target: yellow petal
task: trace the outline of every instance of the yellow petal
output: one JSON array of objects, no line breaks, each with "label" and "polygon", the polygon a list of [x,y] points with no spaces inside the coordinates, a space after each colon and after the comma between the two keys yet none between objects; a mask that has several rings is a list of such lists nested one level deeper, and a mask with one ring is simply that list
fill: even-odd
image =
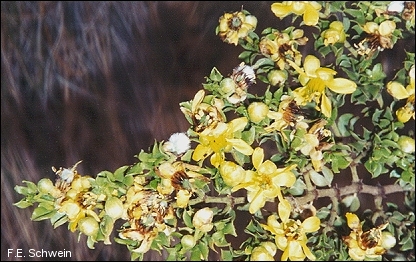
[{"label": "yellow petal", "polygon": [[332,107],[330,99],[324,94],[322,94],[321,109],[322,112],[328,119],[331,115],[332,111]]},{"label": "yellow petal", "polygon": [[347,223],[350,228],[355,231],[361,230],[360,220],[356,214],[347,212],[345,216],[346,216],[347,220]]},{"label": "yellow petal", "polygon": [[285,199],[283,199],[279,202],[278,206],[278,210],[279,216],[283,223],[286,223],[289,219],[291,212],[292,207],[291,206],[289,201]]},{"label": "yellow petal", "polygon": [[350,80],[343,78],[336,78],[331,80],[326,83],[329,89],[330,89],[335,92],[342,94],[348,94],[352,93],[356,90],[357,86],[358,85],[354,82]]},{"label": "yellow petal", "polygon": [[312,55],[307,55],[304,62],[304,69],[307,76],[312,77],[316,77],[316,70],[320,68],[320,60],[316,57]]},{"label": "yellow petal", "polygon": [[213,166],[217,168],[222,164],[224,160],[223,153],[219,152],[221,153],[215,153],[211,156],[210,161]]},{"label": "yellow petal", "polygon": [[388,36],[392,34],[396,27],[396,23],[394,21],[386,20],[387,21],[383,21],[379,26],[379,31],[380,35],[384,36]]},{"label": "yellow petal", "polygon": [[291,170],[295,168],[296,166],[295,164],[290,166],[283,168],[276,169],[277,175],[275,175],[273,179],[273,183],[276,185],[290,187],[294,184],[296,180],[296,176],[293,174]]},{"label": "yellow petal", "polygon": [[257,170],[258,170],[260,166],[263,162],[264,158],[264,152],[263,148],[259,147],[256,147],[254,150],[252,157],[253,164],[256,169]]},{"label": "yellow petal", "polygon": [[287,261],[289,257],[289,248],[287,248],[289,247],[285,248],[280,260],[283,261]]},{"label": "yellow petal", "polygon": [[325,80],[323,81],[328,81],[332,80],[334,75],[336,75],[337,72],[335,70],[328,68],[318,68],[316,71],[316,73],[320,79]]},{"label": "yellow petal", "polygon": [[374,34],[378,29],[378,27],[379,27],[377,23],[373,22],[368,22],[364,25],[363,30],[366,32],[370,34]]},{"label": "yellow petal", "polygon": [[317,24],[319,20],[319,11],[315,9],[312,5],[307,4],[303,18],[305,24],[309,26],[313,26]]},{"label": "yellow petal", "polygon": [[232,132],[240,131],[244,130],[244,129],[248,122],[248,119],[245,117],[241,117],[239,118],[234,119],[228,124],[230,124]]},{"label": "yellow petal", "polygon": [[292,2],[292,7],[291,11],[295,14],[297,15],[301,15],[305,12],[307,5],[307,3],[305,2],[299,1],[296,1]]},{"label": "yellow petal", "polygon": [[253,249],[250,257],[250,261],[273,261],[274,259],[273,255],[270,254],[267,249],[261,246],[260,246]]},{"label": "yellow petal", "polygon": [[301,244],[298,242],[300,241],[289,241],[288,247],[289,253],[289,258],[293,261],[300,261],[304,260],[305,256]]},{"label": "yellow petal", "polygon": [[231,144],[236,150],[244,154],[245,155],[252,155],[253,151],[253,149],[248,143],[241,139],[227,139],[227,142]]},{"label": "yellow petal", "polygon": [[290,13],[291,13],[291,6],[285,3],[273,3],[271,6],[271,10],[277,17],[282,18],[286,16]]},{"label": "yellow petal", "polygon": [[265,205],[265,200],[264,196],[260,190],[255,194],[255,195],[253,198],[251,204],[250,202],[249,212],[252,214],[256,213],[259,210]]},{"label": "yellow petal", "polygon": [[358,261],[363,261],[365,259],[366,255],[365,251],[358,247],[354,248],[350,248],[348,252],[349,255],[353,260]]},{"label": "yellow petal", "polygon": [[[281,250],[285,250],[287,248],[288,242],[288,241],[286,237],[281,235],[277,235],[275,238],[275,242],[277,247]],[[282,255],[282,258],[280,259],[284,260]],[[287,258],[286,259],[287,261]]]},{"label": "yellow petal", "polygon": [[302,240],[301,244],[303,249],[304,254],[308,257],[308,259],[312,261],[316,260],[316,257],[314,256],[309,248],[309,247],[306,246],[306,242],[303,242]]},{"label": "yellow petal", "polygon": [[220,173],[225,183],[229,186],[233,187],[245,181],[245,170],[240,166],[233,162],[229,161],[226,161],[221,164],[220,169]]},{"label": "yellow petal", "polygon": [[309,217],[303,221],[302,226],[304,230],[305,233],[313,232],[317,231],[320,227],[320,220],[318,217],[314,216],[310,217]]},{"label": "yellow petal", "polygon": [[198,161],[206,158],[206,156],[207,156],[213,152],[211,148],[200,144],[195,148],[194,154],[193,152],[192,158],[193,160]]},{"label": "yellow petal", "polygon": [[196,109],[200,103],[201,103],[204,98],[205,94],[205,91],[202,89],[200,90],[196,93],[192,102],[192,106],[191,111],[192,113],[196,112]]},{"label": "yellow petal", "polygon": [[413,111],[408,107],[401,107],[396,111],[396,115],[399,121],[403,123],[405,123],[409,121],[412,116],[413,116],[413,118],[415,113],[413,109]]},{"label": "yellow petal", "polygon": [[245,23],[250,25],[252,28],[253,31],[256,27],[257,25],[257,21],[258,22],[256,17],[252,15],[247,15],[245,21]]},{"label": "yellow petal", "polygon": [[387,92],[395,98],[401,100],[399,99],[403,99],[409,97],[409,94],[404,86],[400,83],[396,81],[390,81],[387,85]]},{"label": "yellow petal", "polygon": [[277,172],[277,168],[275,164],[271,161],[269,160],[267,160],[260,165],[258,170],[257,170],[259,174],[263,176],[263,175],[267,175],[271,176],[278,175]]},{"label": "yellow petal", "polygon": [[177,193],[176,200],[177,206],[180,208],[184,208],[188,205],[189,201],[190,198],[192,194],[189,191],[185,190],[181,190]]}]

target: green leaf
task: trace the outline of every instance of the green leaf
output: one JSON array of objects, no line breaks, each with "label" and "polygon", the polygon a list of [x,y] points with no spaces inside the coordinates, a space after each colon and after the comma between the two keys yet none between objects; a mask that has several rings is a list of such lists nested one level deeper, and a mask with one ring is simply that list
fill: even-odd
[{"label": "green leaf", "polygon": [[190,260],[193,261],[200,261],[202,260],[201,255],[201,251],[199,245],[196,245],[192,250]]},{"label": "green leaf", "polygon": [[233,255],[231,251],[229,250],[225,250],[221,249],[221,260],[224,261],[233,261]]},{"label": "green leaf", "polygon": [[115,181],[121,182],[125,181],[124,180],[125,175],[124,175],[126,170],[130,167],[128,166],[123,166],[119,168],[114,172],[114,177]]},{"label": "green leaf", "polygon": [[26,208],[33,205],[33,203],[28,201],[24,199],[20,200],[19,202],[12,204],[14,205],[21,209]]},{"label": "green leaf", "polygon": [[68,221],[68,218],[66,214],[64,213],[56,212],[51,218],[51,222],[53,226],[54,229],[64,224]]},{"label": "green leaf", "polygon": [[216,67],[215,67],[211,70],[210,77],[209,77],[212,81],[219,82],[221,81],[223,77],[221,73],[220,73]]},{"label": "green leaf", "polygon": [[303,195],[304,190],[306,189],[306,185],[302,179],[298,178],[294,184],[288,191],[291,195],[295,196],[299,196]]},{"label": "green leaf", "polygon": [[204,241],[200,241],[198,247],[199,245],[200,253],[201,251],[200,256],[201,254],[200,260],[207,260],[208,258],[209,253],[209,249],[207,243],[204,243]]},{"label": "green leaf", "polygon": [[227,223],[224,228],[223,230],[224,234],[227,234],[232,235],[236,237],[237,237],[237,235],[234,224],[232,223]]},{"label": "green leaf", "polygon": [[399,243],[401,245],[400,250],[402,251],[413,250],[414,248],[414,243],[411,238],[410,235],[411,234],[406,235]]},{"label": "green leaf", "polygon": [[26,184],[26,188],[25,186],[15,186],[14,189],[16,192],[22,195],[26,195],[25,196],[32,194],[36,194],[38,191],[37,185],[35,183],[28,181],[21,181],[24,182]]},{"label": "green leaf", "polygon": [[331,183],[331,181],[323,175],[320,174],[314,170],[310,170],[309,172],[312,182],[317,186],[322,187],[329,186]]},{"label": "green leaf", "polygon": [[269,58],[262,58],[258,60],[257,61],[253,67],[257,68],[265,66],[272,66],[273,68],[274,64],[274,61]]},{"label": "green leaf", "polygon": [[31,219],[31,220],[35,221],[39,221],[51,218],[57,211],[55,210],[51,210],[44,207],[39,207],[35,208],[32,214]]},{"label": "green leaf", "polygon": [[190,228],[194,228],[192,221],[191,214],[188,213],[190,212],[185,210],[183,213],[183,220],[186,226]]}]

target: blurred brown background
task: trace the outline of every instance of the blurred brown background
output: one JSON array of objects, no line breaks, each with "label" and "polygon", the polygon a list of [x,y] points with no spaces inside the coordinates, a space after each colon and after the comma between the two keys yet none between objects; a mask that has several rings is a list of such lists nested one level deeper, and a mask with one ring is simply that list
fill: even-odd
[{"label": "blurred brown background", "polygon": [[[137,160],[133,156],[152,145],[155,140],[167,140],[172,132],[186,131],[189,126],[179,108],[179,102],[192,99],[215,65],[225,76],[240,62],[237,57],[243,48],[223,43],[215,33],[219,17],[225,12],[233,12],[244,8],[256,16],[259,21],[256,31],[259,35],[265,27],[272,26],[281,29],[288,27],[271,13],[269,1],[251,2],[247,1],[161,2],[90,2],[86,1],[56,2],[27,2],[1,1],[1,260],[55,260],[55,258],[21,258],[8,256],[8,249],[72,251],[72,257],[62,260],[130,260],[130,255],[126,247],[115,243],[109,246],[98,243],[94,251],[87,248],[84,236],[78,244],[77,235],[68,231],[66,224],[54,230],[49,221],[31,222],[30,218],[33,208],[19,209],[11,205],[22,198],[13,189],[15,185],[22,185],[22,179],[35,182],[44,177],[56,179],[51,167],[70,167],[78,161],[84,160],[77,168],[80,173],[94,176],[103,169],[113,171],[120,166],[132,164]],[[400,67],[400,59],[388,62],[390,79]],[[162,256],[149,252],[147,259],[162,260]],[[303,52],[314,52],[310,46],[302,48]]]},{"label": "blurred brown background", "polygon": [[[13,189],[15,185],[22,185],[22,180],[37,181],[44,177],[55,179],[51,166],[70,167],[79,160],[84,160],[78,167],[79,172],[94,176],[103,169],[113,171],[120,166],[132,164],[137,160],[133,156],[152,145],[155,140],[167,140],[172,132],[186,131],[189,126],[179,108],[179,102],[192,99],[215,65],[224,74],[231,73],[232,69],[240,62],[237,57],[242,48],[223,43],[215,33],[219,17],[225,12],[239,11],[243,7],[259,17],[259,29],[267,21],[275,23],[280,22],[270,11],[270,2],[143,2],[34,1],[30,2],[1,1],[1,227],[1,260],[48,260],[44,258],[28,258],[8,257],[8,249],[67,250],[72,251],[72,257],[66,260],[130,260],[130,255],[126,247],[115,243],[109,246],[97,244],[95,250],[88,250],[83,236],[78,244],[76,234],[69,232],[66,224],[54,230],[49,221],[31,222],[30,218],[33,208],[19,209],[11,205],[22,198]],[[154,260],[161,260],[159,255],[148,255]]]}]

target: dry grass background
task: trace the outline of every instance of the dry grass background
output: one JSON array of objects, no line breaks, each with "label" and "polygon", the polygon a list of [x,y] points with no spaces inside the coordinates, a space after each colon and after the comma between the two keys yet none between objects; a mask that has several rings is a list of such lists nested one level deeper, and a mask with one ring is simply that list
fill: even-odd
[{"label": "dry grass background", "polygon": [[[78,244],[77,234],[69,233],[65,225],[54,230],[48,221],[30,222],[31,208],[21,210],[11,205],[21,199],[12,187],[22,184],[22,180],[36,181],[44,177],[54,180],[55,176],[50,167],[70,167],[79,160],[84,160],[78,167],[79,172],[93,176],[103,170],[113,171],[118,167],[135,163],[134,155],[153,144],[154,140],[167,140],[172,132],[186,131],[188,125],[179,108],[179,102],[192,99],[211,70],[215,66],[224,74],[230,73],[239,62],[237,56],[243,49],[223,43],[215,34],[218,19],[224,12],[237,11],[243,7],[259,18],[258,33],[267,26],[286,28],[270,11],[270,2],[246,2],[242,1],[168,2],[145,1],[125,2],[53,1],[29,2],[1,1],[1,260],[27,260],[28,258],[8,257],[8,249],[67,250],[72,251],[72,257],[66,260],[130,260],[130,255],[126,247],[114,243],[107,247],[100,242],[93,251],[87,248],[84,236]],[[145,258],[153,260],[162,260],[162,256],[150,252]],[[390,61],[392,72],[398,68]],[[44,258],[31,258],[31,260],[48,260]]]},{"label": "dry grass background", "polygon": [[[277,22],[270,12],[270,2],[160,2],[152,1],[120,2],[72,1],[68,2],[54,1],[27,2],[1,1],[1,230],[1,260],[27,260],[28,258],[8,257],[8,249],[67,250],[72,251],[72,260],[130,260],[128,249],[115,243],[109,246],[98,244],[95,250],[88,250],[83,237],[78,244],[77,235],[69,232],[65,225],[53,230],[49,221],[31,222],[31,208],[21,210],[11,205],[22,198],[12,189],[16,185],[22,185],[22,180],[37,181],[44,176],[53,180],[55,176],[50,167],[70,167],[79,160],[84,160],[78,169],[81,173],[93,176],[103,170],[113,171],[118,167],[134,163],[134,155],[153,144],[154,140],[167,140],[172,132],[184,131],[189,127],[179,108],[179,102],[191,99],[201,87],[212,67],[216,66],[226,74],[240,62],[237,57],[241,49],[223,43],[214,33],[218,19],[224,12],[240,10],[242,6],[265,20]],[[146,257],[155,260],[163,259],[157,254],[150,254]],[[29,258],[35,260],[46,260],[41,258]]]}]

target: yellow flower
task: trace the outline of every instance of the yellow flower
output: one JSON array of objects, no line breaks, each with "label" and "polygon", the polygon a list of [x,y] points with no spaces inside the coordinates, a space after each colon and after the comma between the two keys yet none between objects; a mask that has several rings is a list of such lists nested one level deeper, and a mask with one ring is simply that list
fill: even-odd
[{"label": "yellow flower", "polygon": [[251,155],[253,151],[252,147],[246,142],[243,139],[239,138],[241,133],[244,129],[248,122],[247,117],[241,117],[232,120],[228,123],[218,123],[216,127],[211,129],[205,129],[199,136],[199,140],[200,144],[197,145],[193,154],[192,159],[196,161],[202,160],[212,154],[211,159],[211,164],[216,167],[217,167],[224,161],[225,153],[236,150],[246,155]]},{"label": "yellow flower", "polygon": [[414,29],[415,23],[415,2],[413,1],[405,1],[404,4],[404,8],[402,12],[402,18],[408,22],[405,24],[409,23]]},{"label": "yellow flower", "polygon": [[[268,132],[278,131],[281,132],[286,128],[290,126],[291,127],[302,128],[306,129],[309,125],[304,121],[304,117],[301,113],[301,110],[292,97],[286,95],[282,95],[281,100],[279,107],[278,112],[273,111],[269,109],[268,117],[273,120],[274,120],[269,126],[265,127],[265,131]],[[286,134],[282,133],[285,139],[287,140]]]},{"label": "yellow flower", "polygon": [[346,38],[345,30],[343,25],[342,22],[338,21],[334,21],[329,25],[329,29],[325,30],[321,35],[324,39],[324,45],[326,46],[331,45],[337,43],[344,43],[344,42]]},{"label": "yellow flower", "polygon": [[302,140],[300,145],[295,148],[296,152],[300,150],[303,155],[309,156],[313,164],[314,170],[318,172],[322,170],[323,162],[323,153],[322,151],[330,149],[334,144],[325,141],[333,135],[330,130],[323,128],[327,124],[327,120],[322,119],[318,121],[310,128],[305,135],[302,131],[300,136],[297,137]]},{"label": "yellow flower", "polygon": [[255,16],[243,13],[244,12],[236,12],[232,13],[226,13],[220,17],[219,21],[219,25],[217,29],[220,37],[224,42],[236,45],[238,44],[238,40],[246,37],[250,33],[248,32],[254,31],[257,25],[257,19]]},{"label": "yellow flower", "polygon": [[304,86],[292,91],[298,105],[304,105],[313,100],[321,106],[316,109],[321,111],[326,117],[331,117],[332,107],[330,99],[326,95],[326,87],[337,93],[344,94],[349,94],[354,92],[357,86],[355,82],[344,78],[334,78],[334,76],[337,72],[329,68],[320,67],[320,60],[316,57],[312,55],[308,55],[305,59],[304,64],[304,68],[302,69],[294,63],[290,61],[288,61],[299,74],[299,81]]},{"label": "yellow flower", "polygon": [[201,88],[195,95],[191,103],[186,105],[184,103],[180,108],[184,115],[188,118],[192,124],[195,132],[200,132],[208,128],[216,127],[217,123],[225,121],[225,116],[222,110],[224,103],[218,99],[213,99],[209,102],[204,102],[205,96],[205,91]]},{"label": "yellow flower", "polygon": [[397,117],[400,122],[405,123],[411,118],[415,119],[415,112],[414,108],[415,104],[415,69],[414,64],[409,71],[409,84],[405,87],[400,83],[396,81],[390,81],[387,85],[387,89],[388,93],[394,97],[394,98],[399,100],[403,99],[407,99],[406,103],[403,107],[399,108],[396,112]]},{"label": "yellow flower", "polygon": [[221,81],[220,86],[220,91],[224,92],[224,96],[231,104],[237,104],[243,101],[247,98],[247,91],[250,86],[256,83],[256,76],[254,70],[251,66],[246,65],[242,61],[238,66],[234,68],[232,73],[229,78],[225,78]]},{"label": "yellow flower", "polygon": [[201,174],[189,169],[191,168],[198,171],[199,167],[193,166],[180,161],[178,161],[173,163],[167,162],[162,163],[157,170],[156,174],[158,174],[161,178],[161,182],[158,184],[157,189],[159,193],[165,195],[170,195],[176,189],[176,203],[179,208],[183,208],[187,206],[190,198],[195,191],[193,187],[193,184],[197,178],[198,179],[207,181],[207,178]]},{"label": "yellow flower", "polygon": [[283,168],[278,168],[272,161],[268,160],[264,161],[264,150],[258,146],[254,151],[252,157],[252,162],[256,171],[247,170],[246,175],[245,182],[233,187],[232,191],[236,191],[244,187],[248,191],[247,198],[250,204],[249,209],[250,214],[254,214],[264,206],[266,201],[273,200],[277,197],[281,200],[283,197],[281,191],[281,186],[291,187],[295,183],[296,179],[295,175],[291,171],[297,165],[293,165]]},{"label": "yellow flower", "polygon": [[356,49],[360,55],[371,55],[377,50],[382,51],[385,49],[392,49],[394,44],[393,39],[393,33],[396,28],[396,22],[389,20],[385,20],[379,24],[372,22],[368,22],[363,26],[363,30],[369,35],[364,39],[357,45],[355,44]]},{"label": "yellow flower", "polygon": [[313,26],[317,24],[319,20],[319,11],[321,10],[322,6],[315,1],[284,1],[281,3],[274,3],[271,5],[271,9],[274,14],[281,19],[292,13],[298,15],[303,15],[303,20],[305,24],[309,26]]},{"label": "yellow flower", "polygon": [[351,230],[350,236],[344,236],[343,240],[347,245],[349,249],[348,253],[352,259],[357,261],[370,260],[381,260],[381,256],[386,252],[386,250],[391,248],[396,245],[396,240],[393,235],[389,232],[382,232],[382,230],[386,228],[388,224],[388,222],[370,230],[363,232],[361,223],[357,215],[352,213],[346,213],[347,223]]},{"label": "yellow flower", "polygon": [[316,258],[307,245],[307,238],[306,233],[314,232],[320,229],[320,219],[316,216],[311,216],[307,218],[302,222],[299,220],[289,219],[292,208],[288,200],[282,198],[278,205],[278,212],[281,222],[278,221],[276,216],[274,215],[269,216],[267,220],[267,225],[261,224],[263,228],[275,235],[275,242],[278,248],[283,251],[281,259],[283,261],[289,259],[293,261],[303,261],[306,257],[311,260],[315,260]]},{"label": "yellow flower", "polygon": [[128,220],[128,226],[124,226],[122,231],[119,233],[119,237],[123,239],[139,240],[139,246],[131,251],[143,254],[149,250],[153,241],[161,231],[168,236],[175,231],[175,225],[168,224],[168,221],[175,224],[174,215],[174,210],[170,202],[171,201],[169,197],[152,190],[145,188],[146,181],[141,177],[136,177],[132,186],[127,190],[126,197],[124,204],[124,208],[123,219]]},{"label": "yellow flower", "polygon": [[268,57],[274,61],[280,70],[284,70],[287,66],[287,58],[289,58],[295,62],[296,64],[300,65],[301,61],[302,55],[297,49],[298,45],[304,45],[308,42],[308,38],[304,36],[304,31],[301,29],[296,29],[289,32],[290,33],[277,31],[262,38],[259,44],[260,51],[264,56]]},{"label": "yellow flower", "polygon": [[69,186],[66,187],[68,191],[61,198],[57,200],[57,204],[59,212],[65,213],[67,215],[69,222],[69,228],[73,233],[77,228],[80,220],[86,217],[92,217],[99,223],[100,219],[94,211],[98,201],[102,198],[99,196],[89,191],[91,186],[90,181],[91,178],[87,176],[81,176],[77,174]]}]

